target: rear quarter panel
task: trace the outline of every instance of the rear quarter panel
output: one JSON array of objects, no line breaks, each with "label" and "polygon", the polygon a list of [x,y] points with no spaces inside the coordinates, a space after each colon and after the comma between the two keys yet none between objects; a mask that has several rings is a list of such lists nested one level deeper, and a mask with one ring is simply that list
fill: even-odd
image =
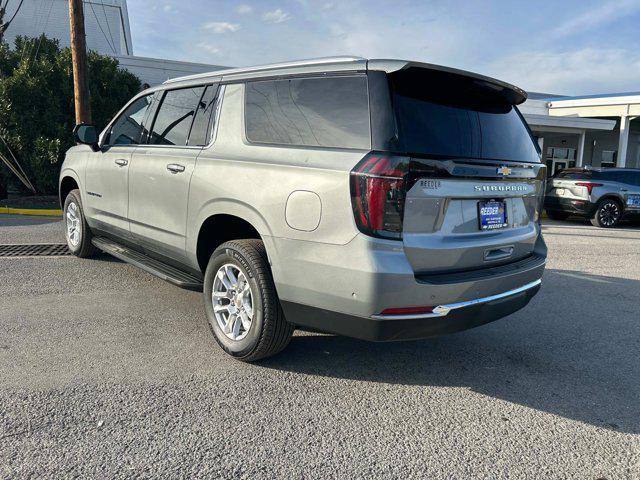
[{"label": "rear quarter panel", "polygon": [[[193,266],[197,266],[196,249],[198,234],[201,226],[208,217],[220,213],[238,216],[250,222],[263,237],[272,263],[277,262],[277,258],[286,253],[278,251],[278,238],[338,245],[347,244],[358,232],[352,215],[348,173],[368,151],[309,148],[298,148],[251,144],[246,140],[244,124],[244,84],[231,84],[226,86],[215,142],[199,155],[191,182],[187,224],[187,253]],[[294,230],[286,221],[285,212],[288,197],[295,191],[315,192],[321,204],[319,223],[313,231]]]}]

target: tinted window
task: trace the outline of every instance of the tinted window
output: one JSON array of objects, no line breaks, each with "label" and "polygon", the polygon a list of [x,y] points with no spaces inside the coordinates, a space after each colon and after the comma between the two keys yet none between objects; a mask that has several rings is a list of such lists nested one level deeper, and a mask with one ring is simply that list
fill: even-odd
[{"label": "tinted window", "polygon": [[164,91],[158,91],[151,95],[149,105],[143,119],[142,126],[142,132],[141,139],[140,143],[147,143],[150,135],[150,131],[151,125],[155,117],[156,112],[160,104]]},{"label": "tinted window", "polygon": [[169,90],[165,94],[154,122],[150,138],[148,142],[152,144],[173,145],[186,145],[187,139],[194,115],[205,87],[198,87],[175,90]]},{"label": "tinted window", "polygon": [[213,117],[212,113],[214,109],[216,94],[218,89],[217,85],[207,86],[205,93],[200,101],[196,112],[188,142],[189,145],[202,146],[207,145],[209,141]]},{"label": "tinted window", "polygon": [[115,121],[107,138],[105,144],[110,145],[124,145],[139,144],[141,139],[142,125],[143,120],[151,102],[151,94],[138,99],[131,104],[119,118]]},{"label": "tinted window", "polygon": [[554,176],[555,178],[566,179],[580,180],[581,179],[587,179],[591,177],[591,172],[586,172],[588,171],[583,172],[567,171],[561,171]]},{"label": "tinted window", "polygon": [[605,181],[625,183],[631,183],[631,172],[627,172],[611,170],[606,170],[598,172],[593,172],[593,178],[596,179]]},{"label": "tinted window", "polygon": [[246,84],[246,133],[250,142],[292,145],[370,149],[370,133],[366,77],[362,75],[327,78],[288,79],[272,81],[250,82]]},{"label": "tinted window", "polygon": [[458,157],[539,162],[538,150],[522,118],[517,110],[501,92],[479,81],[458,75],[421,69],[410,68],[389,75],[399,132],[398,148],[407,153],[434,155],[448,157]]}]

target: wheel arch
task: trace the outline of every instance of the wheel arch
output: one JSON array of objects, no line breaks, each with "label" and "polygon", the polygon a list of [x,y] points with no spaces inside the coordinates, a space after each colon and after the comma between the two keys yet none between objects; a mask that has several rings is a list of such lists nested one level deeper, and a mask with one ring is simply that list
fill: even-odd
[{"label": "wheel arch", "polygon": [[596,206],[596,211],[600,204],[606,200],[613,200],[617,202],[621,208],[621,212],[624,213],[625,207],[625,203],[622,197],[618,195],[610,193],[608,193],[599,198],[597,203]]},{"label": "wheel arch", "polygon": [[74,189],[79,189],[80,182],[75,174],[70,171],[66,171],[61,174],[59,185],[59,199],[61,207],[64,208],[64,202],[69,192]]},{"label": "wheel arch", "polygon": [[195,255],[198,267],[204,273],[208,264],[210,256],[217,247],[227,241],[234,240],[252,238],[264,241],[264,239],[257,228],[249,221],[241,216],[227,213],[217,213],[209,216],[202,221],[198,230],[195,245]]}]

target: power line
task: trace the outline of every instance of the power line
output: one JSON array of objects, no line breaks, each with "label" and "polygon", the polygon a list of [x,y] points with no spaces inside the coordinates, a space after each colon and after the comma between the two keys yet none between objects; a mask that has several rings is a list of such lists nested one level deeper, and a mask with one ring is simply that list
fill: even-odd
[{"label": "power line", "polygon": [[[20,2],[16,10],[10,20],[3,25],[3,29],[6,30],[11,23],[13,21],[20,10],[24,1],[25,0],[20,0]],[[6,5],[5,3],[5,9],[8,5],[8,0],[7,1]]]},{"label": "power line", "polygon": [[95,12],[92,2],[85,2],[89,4],[92,11],[96,20],[97,24],[105,39],[110,48],[112,49],[114,54],[117,55],[117,52],[115,48],[110,42]]},{"label": "power line", "polygon": [[33,59],[34,63],[36,59],[39,52],[40,47],[45,36],[45,33],[51,13],[53,5],[55,0],[51,0],[51,1],[46,19],[43,27],[43,31],[41,35],[40,36],[36,50]]},{"label": "power line", "polygon": [[115,41],[113,37],[112,32],[110,28],[110,24],[107,16],[104,1],[102,1],[101,4],[105,20],[109,34],[109,36],[111,39],[112,44],[115,48]]}]

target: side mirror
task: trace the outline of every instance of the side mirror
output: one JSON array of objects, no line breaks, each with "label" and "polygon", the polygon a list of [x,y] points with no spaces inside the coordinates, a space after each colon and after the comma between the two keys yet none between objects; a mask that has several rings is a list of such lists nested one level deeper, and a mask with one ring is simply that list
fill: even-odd
[{"label": "side mirror", "polygon": [[92,125],[82,124],[78,124],[74,129],[73,133],[75,142],[78,144],[83,144],[88,145],[95,151],[99,150],[98,141],[98,133],[96,127]]}]

